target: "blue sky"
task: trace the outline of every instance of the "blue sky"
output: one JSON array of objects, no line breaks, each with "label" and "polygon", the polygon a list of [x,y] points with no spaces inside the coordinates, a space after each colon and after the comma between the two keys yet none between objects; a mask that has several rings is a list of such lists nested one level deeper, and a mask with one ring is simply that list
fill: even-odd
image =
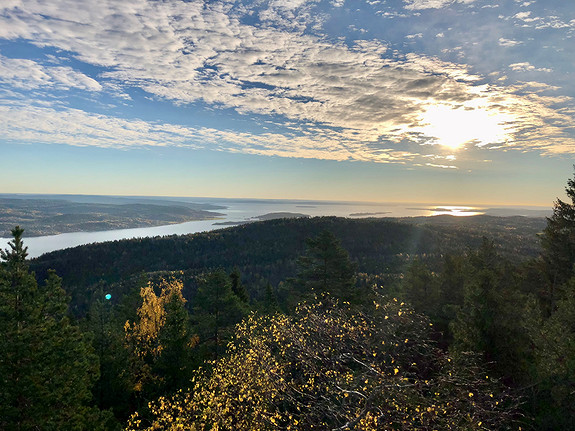
[{"label": "blue sky", "polygon": [[450,204],[551,205],[572,173],[575,149],[575,2],[562,0],[507,1],[481,0],[260,0],[253,1],[109,0],[3,0],[0,4],[0,191],[6,193],[65,193],[235,197],[424,202]]}]

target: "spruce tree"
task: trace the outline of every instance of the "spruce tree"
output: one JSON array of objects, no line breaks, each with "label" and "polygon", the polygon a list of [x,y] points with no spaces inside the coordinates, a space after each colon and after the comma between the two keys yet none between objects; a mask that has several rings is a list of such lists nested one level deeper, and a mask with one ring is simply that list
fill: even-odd
[{"label": "spruce tree", "polygon": [[232,327],[241,320],[247,311],[246,305],[232,292],[230,278],[222,269],[206,275],[200,283],[193,307],[194,313],[195,328],[206,354],[216,359],[223,353],[225,344],[231,333]]},{"label": "spruce tree", "polygon": [[355,268],[346,250],[342,248],[339,241],[332,232],[325,230],[316,237],[307,240],[306,253],[297,260],[300,268],[296,282],[304,296],[311,291],[318,293],[329,293],[336,297],[347,300],[354,299],[355,273]]},{"label": "spruce tree", "polygon": [[555,309],[557,300],[561,299],[563,287],[568,280],[575,275],[575,176],[568,180],[565,190],[570,202],[565,202],[558,198],[555,203],[552,216],[547,219],[547,225],[542,236],[543,258],[548,279],[548,285],[544,297],[547,313],[550,314]]},{"label": "spruce tree", "polygon": [[98,358],[99,366],[99,378],[93,387],[93,397],[96,404],[100,409],[112,409],[116,417],[120,418],[128,416],[129,411],[129,397],[130,393],[129,380],[125,370],[129,369],[128,353],[124,346],[125,340],[122,321],[112,304],[111,299],[107,299],[101,283],[95,291],[90,309],[83,323],[83,330],[92,334],[92,345]]},{"label": "spruce tree", "polygon": [[439,290],[437,281],[433,274],[425,264],[417,257],[409,266],[406,271],[402,283],[402,294],[406,301],[418,312],[423,313],[434,318],[438,313]]},{"label": "spruce tree", "polygon": [[263,303],[263,312],[271,314],[279,310],[279,305],[277,300],[277,296],[275,292],[273,287],[269,281],[265,288],[265,295]]},{"label": "spruce tree", "polygon": [[500,376],[518,383],[526,379],[531,354],[528,337],[524,329],[527,301],[518,288],[513,268],[499,256],[492,241],[484,238],[481,247],[469,254],[467,267],[469,272],[466,276],[464,287],[464,302],[450,326],[454,337],[452,348],[453,352],[473,352],[481,354],[486,361],[492,364]]},{"label": "spruce tree", "polygon": [[236,265],[230,275],[231,283],[231,287],[233,292],[238,298],[242,303],[248,304],[249,300],[249,296],[246,289],[241,280],[241,273],[238,267]]},{"label": "spruce tree", "polygon": [[162,379],[161,392],[163,394],[173,393],[180,389],[186,388],[189,384],[194,364],[192,354],[192,348],[197,342],[197,337],[192,337],[190,333],[190,317],[188,312],[185,307],[183,298],[175,293],[172,293],[164,306],[166,314],[165,321],[158,334],[159,343],[162,347],[160,354],[155,363],[154,369]]},{"label": "spruce tree", "polygon": [[1,252],[0,277],[0,366],[0,429],[11,430],[56,429],[60,430],[99,429],[101,424],[98,412],[86,406],[91,398],[90,388],[97,375],[97,360],[85,338],[77,326],[72,323],[67,315],[67,298],[61,287],[61,279],[51,272],[43,286],[38,287],[34,275],[29,272],[26,260],[27,250],[22,241],[23,230],[17,226],[12,232],[14,238],[9,244],[10,248]]}]

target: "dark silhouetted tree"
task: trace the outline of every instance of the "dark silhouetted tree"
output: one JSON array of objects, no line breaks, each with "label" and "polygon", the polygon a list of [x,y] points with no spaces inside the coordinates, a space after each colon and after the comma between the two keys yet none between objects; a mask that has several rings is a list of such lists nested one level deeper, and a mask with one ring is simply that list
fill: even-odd
[{"label": "dark silhouetted tree", "polygon": [[34,276],[28,270],[26,259],[27,253],[22,241],[23,230],[17,227],[11,231],[14,237],[9,244],[9,249],[2,251],[0,269],[0,359],[0,428],[6,430],[57,429],[61,430],[102,429],[104,416],[95,409],[88,407],[91,396],[90,389],[97,376],[97,358],[79,328],[72,323],[67,315],[67,298],[61,286],[61,279],[50,271],[44,285],[38,286]]},{"label": "dark silhouetted tree", "polygon": [[492,241],[484,238],[482,245],[475,251],[470,252],[464,291],[464,302],[451,326],[454,338],[453,351],[462,352],[475,352],[481,354],[487,362],[492,362],[500,376],[510,380],[521,381],[526,379],[531,354],[529,338],[524,326],[526,317],[527,299],[520,291],[512,269],[498,254]]},{"label": "dark silhouetted tree", "polygon": [[230,275],[231,283],[231,288],[233,292],[238,298],[242,303],[248,304],[249,300],[249,297],[246,289],[242,282],[241,277],[241,273],[238,267],[236,265]]},{"label": "dark silhouetted tree", "polygon": [[99,378],[93,387],[93,396],[95,401],[100,409],[112,409],[116,417],[124,419],[129,409],[129,399],[131,391],[128,377],[126,372],[129,368],[129,355],[124,345],[125,341],[123,328],[125,320],[115,314],[111,299],[107,299],[101,283],[95,290],[91,306],[86,317],[83,322],[83,331],[92,333],[92,343],[95,353],[99,359]]},{"label": "dark silhouetted tree", "polygon": [[195,330],[198,335],[202,348],[207,356],[216,359],[224,352],[227,341],[231,335],[233,326],[240,321],[247,311],[246,306],[232,290],[230,278],[223,269],[206,274],[200,281],[193,308],[193,319],[195,323]]},{"label": "dark silhouetted tree", "polygon": [[547,219],[547,226],[544,231],[542,238],[542,245],[544,249],[543,257],[548,278],[548,286],[544,295],[547,314],[552,313],[556,305],[556,301],[562,297],[561,293],[563,285],[575,274],[574,270],[575,260],[575,175],[574,178],[568,180],[566,189],[565,190],[570,202],[565,202],[558,198],[555,203],[552,216]]},{"label": "dark silhouetted tree", "polygon": [[437,315],[439,296],[438,284],[436,278],[429,269],[419,258],[415,258],[413,262],[410,264],[405,273],[402,282],[402,291],[403,297],[417,312],[424,313],[431,317]]},{"label": "dark silhouetted tree", "polygon": [[335,297],[348,300],[353,299],[356,293],[354,289],[355,283],[355,267],[351,261],[346,250],[342,248],[338,239],[331,232],[324,230],[316,237],[307,239],[306,253],[298,259],[299,271],[296,282],[304,296],[312,291],[318,294],[330,292]]}]

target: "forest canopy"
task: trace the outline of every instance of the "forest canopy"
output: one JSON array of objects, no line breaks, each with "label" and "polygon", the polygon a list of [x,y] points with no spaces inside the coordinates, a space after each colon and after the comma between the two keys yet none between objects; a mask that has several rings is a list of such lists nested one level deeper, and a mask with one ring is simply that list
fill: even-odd
[{"label": "forest canopy", "polygon": [[481,218],[449,223],[444,218],[402,223],[385,220],[352,220],[333,217],[268,221],[197,235],[112,242],[53,253],[29,262],[21,228],[14,228],[9,248],[0,252],[0,359],[0,428],[9,430],[38,429],[109,430],[193,429],[365,429],[478,429],[568,429],[575,420],[575,300],[575,178],[567,183],[568,202],[558,198],[552,216],[546,220]]}]

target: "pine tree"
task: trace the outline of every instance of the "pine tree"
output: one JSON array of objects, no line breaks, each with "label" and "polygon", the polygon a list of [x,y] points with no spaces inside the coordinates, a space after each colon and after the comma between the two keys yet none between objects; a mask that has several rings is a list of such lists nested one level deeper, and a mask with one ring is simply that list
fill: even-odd
[{"label": "pine tree", "polygon": [[557,302],[557,307],[554,313],[547,319],[532,329],[532,334],[535,352],[538,389],[535,407],[539,429],[570,429],[575,421],[575,361],[575,276],[565,287],[565,297]]},{"label": "pine tree", "polygon": [[222,269],[208,274],[200,282],[193,309],[196,331],[204,348],[208,350],[208,355],[216,360],[223,352],[225,343],[231,334],[232,326],[239,322],[247,311],[246,307],[232,291],[230,279]]},{"label": "pine tree", "polygon": [[524,329],[524,324],[527,300],[519,291],[513,270],[498,254],[492,241],[484,238],[480,249],[470,253],[464,291],[464,304],[458,311],[456,318],[450,323],[454,338],[453,351],[462,352],[473,352],[481,354],[486,361],[493,363],[498,373],[505,378],[518,382],[525,379],[527,375],[526,368],[531,359],[528,336]]},{"label": "pine tree", "polygon": [[185,388],[189,385],[194,365],[192,354],[192,349],[197,343],[197,336],[191,336],[190,321],[190,317],[188,312],[185,308],[185,302],[182,297],[173,292],[165,304],[165,309],[166,315],[164,323],[159,332],[158,337],[162,349],[154,367],[154,371],[160,375],[162,383],[160,392],[164,394],[170,393],[174,393],[179,389]]},{"label": "pine tree", "polygon": [[269,281],[265,288],[265,295],[263,303],[263,309],[264,313],[271,314],[279,310],[279,305],[277,300],[277,296],[275,292],[273,287]]},{"label": "pine tree", "polygon": [[120,418],[128,415],[130,390],[129,379],[125,372],[129,368],[128,353],[123,345],[125,341],[123,327],[124,322],[117,316],[110,299],[106,297],[101,285],[96,288],[90,309],[83,323],[83,330],[92,334],[92,344],[99,363],[99,378],[93,389],[93,396],[97,406],[101,409],[112,409],[116,417]]},{"label": "pine tree", "polygon": [[403,296],[408,303],[418,312],[423,313],[429,316],[436,316],[438,313],[438,307],[439,293],[437,281],[432,273],[429,269],[420,259],[416,258],[409,266],[406,271],[402,282],[402,288]]},{"label": "pine tree", "polygon": [[297,260],[300,268],[296,282],[304,295],[312,291],[319,293],[330,293],[336,297],[348,300],[354,298],[355,274],[355,269],[346,250],[342,248],[339,241],[334,234],[326,230],[320,233],[317,237],[308,239],[306,253]]},{"label": "pine tree", "polygon": [[554,205],[552,217],[547,218],[547,224],[542,237],[544,271],[547,279],[539,296],[543,318],[531,328],[532,341],[535,348],[537,391],[533,408],[539,429],[570,429],[575,419],[575,348],[575,176],[567,181],[566,193],[569,201],[557,200]]},{"label": "pine tree", "polygon": [[544,231],[542,238],[542,245],[544,249],[543,255],[548,281],[548,286],[545,294],[545,298],[547,313],[550,314],[555,308],[557,300],[562,297],[561,292],[563,286],[575,273],[575,176],[571,179],[569,179],[565,190],[570,202],[565,202],[558,198],[555,203],[552,216],[547,219],[547,226]]},{"label": "pine tree", "polygon": [[247,291],[241,280],[241,274],[239,269],[236,265],[230,275],[231,283],[231,287],[233,292],[238,298],[242,303],[248,304],[249,298]]},{"label": "pine tree", "polygon": [[97,376],[97,360],[89,344],[77,326],[73,325],[67,315],[67,298],[61,287],[61,279],[51,271],[44,285],[39,288],[33,275],[29,272],[26,260],[27,252],[22,241],[23,230],[17,226],[12,232],[14,238],[9,244],[10,248],[1,252],[0,281],[0,393],[0,429],[8,430],[57,429],[99,429],[101,424],[98,412],[86,406],[91,398],[90,388]]}]

